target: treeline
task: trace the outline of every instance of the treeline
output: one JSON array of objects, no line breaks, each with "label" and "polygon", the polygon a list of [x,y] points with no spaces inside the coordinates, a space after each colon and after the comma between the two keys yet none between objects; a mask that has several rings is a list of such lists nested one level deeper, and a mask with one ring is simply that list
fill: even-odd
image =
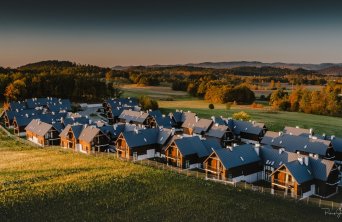
[{"label": "treeline", "polygon": [[280,89],[273,92],[270,97],[270,104],[273,108],[286,111],[291,111],[325,115],[342,116],[342,84],[330,83],[325,87],[324,87],[319,91],[311,91],[302,87],[296,87],[290,94],[283,89]]},{"label": "treeline", "polygon": [[59,64],[53,61],[48,61],[37,64],[32,64],[13,70],[10,72],[0,74],[0,96],[1,100],[20,100],[32,97],[43,97],[50,96],[64,98],[69,98],[74,101],[95,102],[101,101],[102,98],[117,96],[120,96],[122,92],[116,84],[105,81],[105,74],[109,69],[106,70],[99,67],[78,65],[66,62],[62,62]]}]

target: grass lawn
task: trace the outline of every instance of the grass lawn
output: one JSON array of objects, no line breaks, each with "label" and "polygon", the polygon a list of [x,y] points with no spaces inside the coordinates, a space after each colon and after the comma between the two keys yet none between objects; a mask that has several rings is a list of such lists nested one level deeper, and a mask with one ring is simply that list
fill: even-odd
[{"label": "grass lawn", "polygon": [[148,167],[125,162],[107,156],[97,157],[74,153],[60,148],[32,148],[28,146],[19,144],[4,136],[0,136],[0,221],[276,221],[334,221],[337,217],[324,215],[324,211],[316,207],[300,202],[274,197],[269,194],[263,194],[251,191],[239,189],[217,183],[202,180]]},{"label": "grass lawn", "polygon": [[138,98],[143,95],[147,95],[154,99],[165,100],[167,99],[172,100],[198,100],[197,98],[193,97],[190,96],[187,92],[181,91],[176,91],[172,90],[170,86],[139,86],[135,84],[127,84],[129,85],[124,85],[121,87],[124,93],[123,92],[123,97],[136,97]]},{"label": "grass lawn", "polygon": [[313,128],[316,133],[320,134],[325,133],[328,135],[334,135],[342,137],[342,118],[309,114],[294,112],[272,112],[267,109],[267,107],[263,109],[253,109],[249,106],[238,106],[234,107],[230,110],[225,110],[225,104],[215,104],[215,109],[213,110],[208,109],[209,103],[202,100],[198,100],[194,101],[158,101],[159,105],[164,113],[168,113],[177,109],[181,109],[184,111],[190,110],[198,114],[200,117],[209,118],[212,116],[216,116],[231,117],[234,112],[244,111],[251,115],[252,119],[258,121],[264,122],[269,129],[275,131],[281,130],[286,126],[299,126],[305,128]]}]

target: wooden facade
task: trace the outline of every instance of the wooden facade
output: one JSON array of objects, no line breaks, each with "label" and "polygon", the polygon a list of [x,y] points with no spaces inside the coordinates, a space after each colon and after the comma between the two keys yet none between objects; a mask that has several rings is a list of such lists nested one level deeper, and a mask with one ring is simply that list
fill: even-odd
[{"label": "wooden facade", "polygon": [[196,153],[187,155],[188,156],[183,156],[176,144],[177,143],[173,142],[165,149],[165,156],[167,164],[170,165],[178,167],[182,169],[186,169],[190,167],[190,165],[195,164],[202,164],[205,158],[199,158],[197,154]]},{"label": "wooden facade", "polygon": [[66,136],[61,136],[60,139],[60,143],[61,147],[68,148],[75,150],[76,150],[76,144],[80,143],[79,142],[79,140],[75,137],[73,132],[71,128],[70,128]]},{"label": "wooden facade", "polygon": [[101,152],[102,151],[109,145],[109,142],[110,140],[108,136],[99,131],[99,132],[90,142],[84,141],[86,140],[79,139],[80,149],[84,152],[89,153],[93,151]]},{"label": "wooden facade", "polygon": [[58,131],[52,127],[51,128],[44,136],[41,136],[31,131],[27,130],[26,131],[26,136],[27,140],[29,140],[40,145],[44,147],[47,146],[52,146],[59,145],[60,143],[60,139]]}]

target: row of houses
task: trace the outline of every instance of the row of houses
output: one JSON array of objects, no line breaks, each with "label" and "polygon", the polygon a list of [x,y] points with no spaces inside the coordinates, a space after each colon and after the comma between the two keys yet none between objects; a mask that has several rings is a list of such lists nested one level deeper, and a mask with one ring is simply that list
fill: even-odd
[{"label": "row of houses", "polygon": [[[297,127],[285,127],[283,131],[277,132],[268,131],[265,124],[252,121],[235,120],[221,117],[199,118],[195,113],[178,110],[167,115],[162,114],[159,110],[142,112],[136,99],[111,99],[103,103],[103,110],[105,115],[115,112],[115,116],[108,117],[110,124],[99,121],[95,122],[86,117],[70,113],[56,121],[48,121],[38,115],[32,118],[25,128],[27,139],[42,146],[57,145],[77,151],[87,153],[95,151],[115,151],[118,157],[136,160],[153,158],[182,169],[188,169],[197,168],[206,172],[208,177],[235,182],[244,181],[251,183],[262,180],[269,182],[274,189],[281,190],[293,196],[302,196],[317,195],[323,197],[327,197],[336,193],[340,177],[339,165],[341,160],[342,139],[332,136],[316,135],[312,129],[304,129]],[[44,113],[52,115],[52,111]]]}]

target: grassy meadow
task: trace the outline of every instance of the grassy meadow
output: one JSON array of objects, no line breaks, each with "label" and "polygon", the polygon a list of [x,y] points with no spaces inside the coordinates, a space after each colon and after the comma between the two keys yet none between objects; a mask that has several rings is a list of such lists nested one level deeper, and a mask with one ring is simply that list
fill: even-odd
[{"label": "grassy meadow", "polygon": [[2,135],[0,135],[0,221],[210,221],[308,221],[334,221],[337,217],[324,215],[324,211],[316,207],[292,200],[277,198],[270,195],[231,187],[221,184],[190,177],[118,160],[109,156],[89,156],[58,148],[34,148],[20,144]]}]

